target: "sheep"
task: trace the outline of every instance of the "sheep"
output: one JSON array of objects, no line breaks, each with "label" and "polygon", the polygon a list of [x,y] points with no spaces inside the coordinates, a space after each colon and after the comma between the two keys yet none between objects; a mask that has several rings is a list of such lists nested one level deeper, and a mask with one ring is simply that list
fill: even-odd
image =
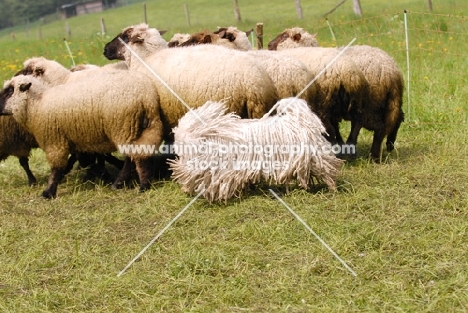
[{"label": "sheep", "polygon": [[350,112],[351,118],[351,131],[347,142],[355,145],[361,128],[363,127],[374,132],[370,155],[373,160],[379,161],[381,156],[381,146],[385,137],[387,138],[386,145],[387,152],[393,151],[398,131],[401,124],[404,120],[404,113],[402,109],[404,83],[403,76],[394,59],[381,49],[365,45],[352,46],[344,52],[353,59],[357,66],[361,68],[370,85],[369,91],[369,95],[363,103],[361,108],[354,109]]},{"label": "sheep", "polygon": [[39,147],[33,136],[27,132],[10,116],[0,116],[0,161],[3,161],[11,155],[15,156],[19,159],[19,163],[26,173],[28,180],[28,184],[31,186],[36,184],[36,179],[29,166],[29,157],[31,149]]},{"label": "sheep", "polygon": [[[217,32],[204,31],[191,35],[190,39],[179,46],[188,46],[200,44],[211,44],[223,46],[233,49],[242,50],[250,48],[248,51],[249,55],[255,58],[256,62],[261,65],[271,78],[280,98],[286,98],[294,96],[298,96],[302,99],[306,100],[311,106],[318,101],[317,96],[317,88],[316,84],[308,85],[314,78],[305,65],[301,62],[291,57],[279,55],[271,51],[259,50],[252,50],[245,32],[238,31],[236,27],[222,28]],[[225,35],[225,39],[220,37]],[[235,36],[232,32],[235,31]]]},{"label": "sheep", "polygon": [[[200,44],[214,43],[212,42],[215,41],[221,40],[220,36],[208,30],[206,30],[193,34],[186,34],[183,36],[178,36],[180,37],[176,39],[172,39],[169,43],[169,47],[185,47]],[[174,40],[177,40],[177,44],[175,44]]]},{"label": "sheep", "polygon": [[306,100],[312,108],[318,100],[318,86],[314,83],[310,85],[314,77],[303,63],[291,57],[279,55],[263,50],[252,50],[247,53],[255,58],[258,63],[262,66],[271,78],[280,98],[285,98],[297,96],[302,99]]},{"label": "sheep", "polygon": [[[47,59],[43,57],[34,57],[27,60],[23,64],[23,68],[15,75],[32,75],[40,80],[45,84],[49,86],[55,86],[81,80],[101,71],[123,70],[127,69],[125,62],[112,63],[101,67],[89,64],[76,66],[73,70],[69,70],[59,63],[55,61]],[[74,162],[77,158],[82,168],[88,168],[85,180],[92,179],[95,175],[107,180],[109,176],[105,168],[105,161],[115,166],[116,168],[121,169],[123,165],[122,161],[111,155],[100,155],[84,153],[80,153],[79,157],[70,159],[70,163],[67,169],[71,170]]]},{"label": "sheep", "polygon": [[[285,53],[281,56],[287,56],[303,63],[305,68],[311,73],[312,77],[308,82],[317,77],[315,84],[316,92],[312,100],[309,102],[313,111],[318,114],[325,126],[327,133],[327,137],[331,143],[343,144],[344,142],[339,131],[339,122],[343,119],[349,119],[348,114],[352,103],[359,105],[363,100],[363,96],[368,88],[368,84],[364,77],[363,73],[358,69],[352,61],[346,58],[337,59],[323,75],[319,76],[318,75],[338,53],[334,50],[322,50],[312,54],[308,51],[303,51],[304,55],[293,53],[298,51],[292,51],[291,56]],[[251,50],[252,49],[245,33],[234,27],[221,28],[224,32],[224,39],[219,39],[217,34],[205,32],[202,36],[195,34],[192,37],[192,43],[196,43],[196,38],[198,38],[200,43],[213,43],[229,47],[240,50],[246,50],[249,45],[251,47],[249,53],[258,55],[261,62],[268,62],[267,55],[268,52]],[[284,84],[284,80],[280,79],[277,83]],[[287,66],[287,64],[282,63],[281,66]],[[210,35],[212,39],[207,39]],[[271,73],[275,72],[274,68]]]},{"label": "sheep", "polygon": [[[0,116],[0,162],[12,155],[17,157],[21,166],[24,170],[27,176],[29,186],[35,185],[37,181],[29,166],[29,157],[31,150],[39,147],[34,137],[28,132],[10,116]],[[0,106],[3,105],[12,92],[12,89],[3,88],[0,92]],[[4,87],[6,87],[5,83]]]},{"label": "sheep", "polygon": [[[153,83],[145,74],[131,71],[114,71],[95,75],[86,79],[58,86],[49,87],[33,76],[18,75],[7,82],[5,88],[10,91],[1,104],[0,113],[13,115],[16,121],[35,137],[40,148],[45,152],[51,171],[46,189],[42,193],[43,199],[56,197],[57,187],[67,166],[68,154],[77,152],[110,153],[117,150],[117,146],[123,144],[144,145],[159,147],[162,140],[163,128],[159,113],[159,98]],[[126,154],[135,162],[140,182],[140,192],[150,188],[151,171],[149,167],[150,152],[131,150]]]},{"label": "sheep", "polygon": [[74,72],[86,70],[90,70],[99,69],[100,67],[96,65],[92,64],[79,64],[70,68],[70,72]]},{"label": "sheep", "polygon": [[212,32],[207,30],[193,34],[188,37],[183,38],[183,41],[179,43],[179,46],[187,46],[201,44],[214,44],[237,50],[248,51],[253,50],[253,48],[248,38],[248,37],[253,30],[250,30],[246,32],[240,31],[235,27],[229,26],[231,27],[221,27],[216,31]]},{"label": "sheep", "polygon": [[[394,59],[386,52],[378,48],[365,45],[358,45],[350,47],[344,51],[345,55],[353,60],[356,65],[363,73],[369,84],[368,94],[365,96],[366,101],[362,102],[362,106],[355,107],[350,111],[351,123],[351,130],[347,143],[356,145],[359,132],[362,127],[374,131],[374,135],[370,153],[371,158],[376,161],[380,161],[381,153],[381,146],[384,138],[387,137],[386,147],[388,152],[392,152],[400,125],[404,120],[404,114],[402,110],[402,102],[404,86],[403,76]],[[269,45],[273,50],[276,46],[279,50],[287,47],[308,46],[318,46],[315,36],[300,28],[294,28],[286,30],[275,38]]]},{"label": "sheep", "polygon": [[[36,179],[29,166],[29,159],[30,151],[34,148],[38,148],[38,145],[34,137],[29,133],[10,116],[0,116],[0,162],[11,156],[9,155],[15,156],[19,159],[19,163],[26,173],[28,180],[28,184],[31,186],[36,184]],[[11,90],[4,89],[0,93],[0,106],[4,103],[8,94]]]},{"label": "sheep", "polygon": [[306,47],[278,51],[278,53],[295,58],[303,62],[316,78],[318,86],[320,101],[316,103],[313,109],[324,122],[329,133],[329,139],[334,143],[343,144],[344,142],[339,131],[339,124],[343,119],[350,120],[349,113],[352,107],[359,107],[367,94],[369,86],[361,70],[356,66],[352,60],[344,56],[338,57],[339,52],[333,49],[321,48],[310,48]]},{"label": "sheep", "polygon": [[101,67],[89,64],[76,66],[70,70],[54,60],[50,60],[43,57],[33,57],[23,62],[23,68],[14,75],[32,75],[37,78],[38,78],[45,84],[49,86],[54,86],[74,82],[95,74],[95,71],[111,71],[128,69],[124,62],[112,63]]},{"label": "sheep", "polygon": [[253,29],[246,31],[239,31],[236,27],[230,26],[228,27],[218,27],[218,30],[214,32],[216,34],[222,39],[229,41],[232,45],[230,46],[235,49],[248,51],[249,50],[253,50],[252,44],[250,42],[248,38],[253,31]]},{"label": "sheep", "polygon": [[[241,53],[221,47],[211,46],[202,46],[168,49],[166,41],[162,38],[157,30],[143,23],[135,26],[131,26],[126,28],[105,46],[104,54],[109,60],[117,59],[126,61],[130,69],[148,72],[141,62],[129,52],[119,39],[127,43],[135,53],[139,55],[190,107],[195,108],[200,106],[209,100],[216,101],[226,99],[230,111],[235,112],[244,118],[254,118],[263,116],[279,98],[270,78],[263,68],[255,63],[255,59],[248,57]],[[153,77],[157,84],[161,105],[161,116],[166,129],[171,129],[177,125],[178,121],[187,111],[169,90]]]},{"label": "sheep", "polygon": [[168,47],[171,48],[177,47],[188,40],[189,40],[191,35],[189,34],[175,33],[173,36],[169,41],[168,43]]},{"label": "sheep", "polygon": [[267,114],[260,119],[241,119],[233,113],[226,114],[226,106],[221,102],[209,102],[193,111],[207,124],[203,125],[193,114],[187,114],[182,117],[178,126],[174,129],[176,150],[180,150],[178,159],[171,161],[172,176],[182,187],[183,191],[193,194],[203,191],[203,196],[210,201],[225,201],[234,196],[238,196],[241,191],[250,185],[263,181],[270,185],[289,185],[295,178],[301,187],[308,189],[313,178],[324,181],[331,190],[336,190],[336,182],[340,168],[344,161],[339,159],[333,154],[331,144],[321,135],[325,130],[320,120],[310,109],[303,99],[287,98],[279,101],[271,111],[277,114]]},{"label": "sheep", "polygon": [[318,47],[319,45],[316,39],[316,34],[311,34],[306,31],[302,28],[298,27],[293,27],[285,30],[268,43],[268,50],[282,50],[301,47]]},{"label": "sheep", "polygon": [[125,62],[119,61],[121,62],[111,63],[107,64],[103,66],[102,67],[97,65],[91,64],[79,64],[70,68],[70,72],[74,72],[86,70],[128,70],[128,68]]}]

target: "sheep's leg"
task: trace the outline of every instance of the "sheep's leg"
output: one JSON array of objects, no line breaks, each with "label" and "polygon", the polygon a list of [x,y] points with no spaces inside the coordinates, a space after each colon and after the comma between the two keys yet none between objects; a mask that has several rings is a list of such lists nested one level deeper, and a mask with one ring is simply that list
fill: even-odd
[{"label": "sheep's leg", "polygon": [[112,189],[114,190],[123,188],[125,182],[129,180],[131,176],[131,173],[134,168],[135,164],[131,161],[130,157],[125,157],[124,164],[116,179],[112,185]]},{"label": "sheep's leg", "polygon": [[140,159],[136,159],[135,161],[136,169],[138,173],[140,183],[140,187],[139,191],[142,192],[148,190],[151,186],[150,182],[152,175],[151,165],[151,161],[150,158],[144,158]]},{"label": "sheep's leg", "polygon": [[339,128],[339,122],[335,120],[334,119],[331,123],[332,126],[335,132],[335,140],[337,144],[342,145],[344,144],[344,141],[340,133]]},{"label": "sheep's leg", "polygon": [[87,168],[91,166],[96,163],[96,154],[92,153],[79,153],[77,156],[78,161],[81,168]]},{"label": "sheep's leg", "polygon": [[78,159],[76,154],[71,154],[69,158],[68,159],[67,165],[64,171],[63,175],[65,175],[69,173],[72,169],[74,165]]},{"label": "sheep's leg", "polygon": [[403,120],[403,114],[401,114],[400,118],[396,122],[393,126],[393,127],[387,136],[387,141],[386,143],[387,151],[390,152],[394,150],[394,144],[396,140],[398,130],[399,130],[400,125]]},{"label": "sheep's leg", "polygon": [[357,139],[360,131],[362,127],[360,124],[353,121],[351,123],[351,129],[350,134],[348,138],[346,143],[348,144],[352,144],[356,145],[357,143]]},{"label": "sheep's leg", "polygon": [[76,155],[79,163],[79,166],[84,169],[86,169],[86,173],[84,178],[83,181],[93,180],[96,176],[100,176],[96,174],[96,170],[95,168],[96,164],[97,154],[93,153],[82,152]]},{"label": "sheep's leg", "polygon": [[360,131],[362,127],[361,123],[358,122],[354,120],[351,120],[351,129],[350,134],[346,142],[347,145],[354,145],[355,149],[355,153],[351,156],[355,157],[357,153],[356,149],[357,143],[357,139]]},{"label": "sheep's leg", "polygon": [[64,175],[65,168],[57,168],[53,167],[55,168],[51,168],[51,173],[49,177],[47,188],[42,192],[42,197],[48,199],[55,198],[56,196],[57,187],[60,181],[63,177]]},{"label": "sheep's leg", "polygon": [[385,136],[385,131],[384,129],[381,129],[374,131],[373,142],[372,141],[371,151],[370,155],[372,160],[378,163],[380,162],[380,158],[381,154],[380,152],[382,143]]},{"label": "sheep's leg", "polygon": [[326,130],[327,134],[325,137],[332,145],[336,143],[336,133],[335,128],[333,125],[333,124],[329,118],[324,118],[322,121]]},{"label": "sheep's leg", "polygon": [[26,173],[28,178],[28,182],[29,186],[35,185],[36,183],[37,182],[35,177],[29,167],[28,157],[19,157],[19,162],[22,167]]},{"label": "sheep's leg", "polygon": [[117,158],[111,154],[104,154],[103,156],[106,162],[107,162],[115,167],[120,170],[121,169],[123,168],[124,163],[125,162]]},{"label": "sheep's leg", "polygon": [[111,176],[108,172],[105,166],[105,157],[102,155],[98,154],[94,154],[93,157],[96,161],[96,163],[91,164],[88,168],[86,172],[85,181],[88,180],[92,180],[97,177],[98,178],[103,180],[104,181],[111,181]]}]

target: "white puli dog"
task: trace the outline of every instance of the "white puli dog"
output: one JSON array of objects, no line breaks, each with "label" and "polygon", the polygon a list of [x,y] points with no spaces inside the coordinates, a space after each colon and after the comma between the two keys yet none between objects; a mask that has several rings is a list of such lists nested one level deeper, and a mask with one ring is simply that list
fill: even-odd
[{"label": "white puli dog", "polygon": [[333,152],[333,148],[324,136],[325,129],[321,121],[310,109],[303,99],[287,98],[279,101],[270,112],[259,119],[241,119],[233,113],[227,113],[227,107],[221,102],[208,102],[204,105],[189,112],[180,119],[178,126],[173,129],[175,137],[175,150],[178,155],[176,160],[171,161],[172,177],[181,184],[184,191],[191,194],[196,194],[204,190],[203,196],[211,202],[226,200],[234,196],[239,196],[242,190],[252,184],[264,182],[270,185],[289,185],[295,178],[299,186],[308,189],[313,178],[325,182],[330,190],[336,190],[336,181],[343,161],[337,158]]}]

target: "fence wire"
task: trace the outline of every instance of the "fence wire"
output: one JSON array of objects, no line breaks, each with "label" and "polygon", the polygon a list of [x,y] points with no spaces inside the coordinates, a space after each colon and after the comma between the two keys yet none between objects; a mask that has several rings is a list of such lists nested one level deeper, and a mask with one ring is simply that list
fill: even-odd
[{"label": "fence wire", "polygon": [[[468,18],[464,16],[444,14],[433,14],[417,12],[407,12],[407,29],[405,29],[404,12],[396,14],[390,14],[335,24],[330,20],[318,29],[318,37],[322,46],[342,46],[351,38],[357,37],[356,44],[365,44],[381,48],[394,57],[403,73],[407,84],[408,78],[405,73],[409,68],[409,85],[405,85],[405,113],[413,122],[438,124],[449,123],[466,123],[468,91],[467,81],[468,75]],[[408,65],[406,52],[407,48],[410,56]],[[405,36],[406,31],[408,35],[408,47]]]}]

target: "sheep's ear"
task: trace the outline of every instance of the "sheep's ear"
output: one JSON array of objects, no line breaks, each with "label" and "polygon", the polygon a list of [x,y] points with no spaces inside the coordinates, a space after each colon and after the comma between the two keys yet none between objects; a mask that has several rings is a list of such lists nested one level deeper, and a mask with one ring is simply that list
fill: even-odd
[{"label": "sheep's ear", "polygon": [[230,33],[226,33],[226,38],[231,42],[235,41],[236,39],[237,38],[233,35],[235,34]]},{"label": "sheep's ear", "polygon": [[166,30],[159,30],[159,34],[162,35],[163,35],[168,31]]},{"label": "sheep's ear", "polygon": [[43,75],[45,71],[44,68],[40,67],[38,67],[34,69],[34,76],[37,76],[35,77]]},{"label": "sheep's ear", "polygon": [[254,29],[249,30],[245,32],[247,37],[251,35],[250,34],[254,31],[253,30]]},{"label": "sheep's ear", "polygon": [[144,42],[144,39],[139,35],[135,36],[134,36],[130,38],[130,42],[133,43],[137,43]]},{"label": "sheep's ear", "polygon": [[225,37],[226,35],[226,29],[221,29],[218,31],[213,33],[220,35],[218,36],[221,38],[227,38]]},{"label": "sheep's ear", "polygon": [[28,73],[28,72],[27,68],[25,68],[17,72],[14,76],[15,77],[21,75],[29,75],[32,73]]},{"label": "sheep's ear", "polygon": [[294,37],[293,35],[292,39],[297,42],[300,41],[301,37],[301,34],[297,33],[299,34],[294,34]]},{"label": "sheep's ear", "polygon": [[212,39],[210,35],[205,35],[202,41],[204,44],[208,44],[212,43]]},{"label": "sheep's ear", "polygon": [[220,35],[222,37],[224,36],[227,30],[227,28],[223,27],[218,27],[218,30],[213,33]]},{"label": "sheep's ear", "polygon": [[29,83],[21,84],[19,88],[20,91],[23,92],[28,91],[32,84],[30,81]]},{"label": "sheep's ear", "polygon": [[125,33],[126,35],[130,37],[130,35],[131,37],[134,29],[135,28],[131,27],[129,28],[125,31]]},{"label": "sheep's ear", "polygon": [[14,75],[14,76],[25,75],[32,75],[34,72],[34,67],[29,64],[26,66],[21,70]]},{"label": "sheep's ear", "polygon": [[133,31],[134,30],[132,26],[131,28],[129,28],[124,32],[120,35],[117,37],[119,37],[126,43],[128,43],[130,38],[132,37]]},{"label": "sheep's ear", "polygon": [[178,42],[174,41],[170,41],[169,43],[168,41],[168,48],[173,48],[178,46]]}]

